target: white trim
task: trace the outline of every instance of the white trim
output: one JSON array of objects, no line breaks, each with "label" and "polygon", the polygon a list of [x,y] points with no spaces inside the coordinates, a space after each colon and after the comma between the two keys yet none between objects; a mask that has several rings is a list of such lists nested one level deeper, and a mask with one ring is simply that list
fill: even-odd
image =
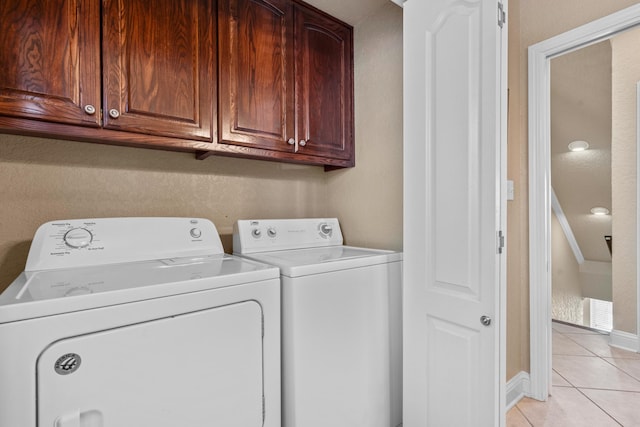
[{"label": "white trim", "polygon": [[580,248],[576,240],[575,236],[558,200],[552,186],[551,189],[551,202],[552,208],[558,220],[568,242],[573,252],[575,257],[578,264],[583,264],[585,260]]},{"label": "white trim", "polygon": [[550,116],[549,69],[548,56],[537,44],[529,48],[529,87],[528,91],[529,105],[529,225],[530,246],[529,251],[530,325],[530,367],[531,397],[540,400],[546,400],[549,392],[549,382],[546,376],[551,369],[550,350],[551,325],[550,292],[551,277],[550,272],[550,197]]},{"label": "white trim", "polygon": [[401,7],[403,7],[403,4],[408,0],[390,0],[394,3]]},{"label": "white trim", "polygon": [[[637,101],[636,112],[637,116],[636,133],[637,141],[636,150],[637,156],[636,181],[636,188],[637,192],[636,197],[636,204],[640,203],[640,185],[638,185],[638,175],[640,175],[640,80],[637,84]],[[636,312],[637,324],[636,333],[640,336],[640,274],[636,273],[636,280],[637,308]],[[636,263],[637,269],[640,264],[640,209],[636,208],[636,225],[637,229],[636,250],[636,254],[637,258]],[[640,340],[637,340],[636,351],[640,352]]]},{"label": "white trim", "polygon": [[508,381],[506,387],[506,400],[505,405],[506,411],[510,410],[514,406],[524,397],[530,395],[530,378],[528,373],[521,371]]},{"label": "white trim", "polygon": [[638,335],[629,333],[628,332],[620,331],[614,329],[610,333],[609,338],[609,342],[610,346],[620,348],[629,351],[634,352],[638,352],[639,339]]},{"label": "white trim", "polygon": [[530,316],[530,363],[531,397],[541,400],[546,400],[551,384],[551,320],[550,311],[551,301],[550,214],[551,210],[550,177],[550,59],[560,55],[603,40],[640,23],[640,3],[529,47],[528,52],[529,141],[529,214],[530,258],[529,262]]}]

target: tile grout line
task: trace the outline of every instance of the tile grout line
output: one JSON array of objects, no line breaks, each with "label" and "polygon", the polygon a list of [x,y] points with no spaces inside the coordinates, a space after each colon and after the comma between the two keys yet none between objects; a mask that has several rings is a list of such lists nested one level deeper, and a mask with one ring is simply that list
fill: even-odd
[{"label": "tile grout line", "polygon": [[[618,371],[636,381],[640,382],[640,380],[634,376],[610,362],[603,356],[601,356],[568,336],[569,332],[560,332],[556,330],[556,332],[562,335],[587,351],[593,354],[595,356],[582,356],[585,357],[596,357],[600,359],[604,362],[613,367]],[[582,335],[609,336],[609,334],[596,333],[590,334],[583,333],[577,335]],[[583,355],[571,355],[570,356],[580,357]],[[620,391],[624,392],[628,390],[613,390],[616,391]],[[612,356],[611,359],[617,359]],[[563,377],[568,382],[571,384],[567,379]],[[560,374],[556,370],[556,373]]]},{"label": "tile grout line", "polygon": [[[623,427],[625,426],[618,421],[615,417],[599,405],[586,394],[582,390],[593,390],[612,391],[626,393],[640,393],[640,391],[617,390],[611,389],[594,388],[584,387],[580,388],[575,386],[566,378],[554,369],[553,371],[562,378],[584,397],[614,421],[614,422]],[[613,367],[618,371],[636,381],[640,381],[632,375],[612,363],[603,356],[601,356],[573,339],[566,333],[555,330],[555,332],[570,340],[587,351],[594,354],[593,356],[582,356],[585,357],[596,357]],[[610,359],[616,359],[613,355]],[[553,387],[560,387],[558,386],[552,386]]]},{"label": "tile grout line", "polygon": [[[566,378],[557,371],[556,370],[552,368],[553,373],[554,372],[563,379],[573,388],[578,388]],[[552,388],[555,387],[562,387],[560,386],[556,386],[552,384]]]},{"label": "tile grout line", "polygon": [[[600,406],[588,396],[579,388],[577,387],[566,378],[559,373],[559,372],[554,370],[554,372],[565,380],[573,388],[582,395],[595,406],[601,410],[605,414],[608,416],[615,422],[621,426],[624,427],[621,423],[604,409]],[[573,339],[565,334],[561,334],[587,351],[593,354],[593,356],[584,356],[587,357],[596,357],[602,359],[600,356]],[[617,367],[614,368],[618,369]]]},{"label": "tile grout line", "polygon": [[[552,368],[553,372],[554,372],[559,376],[565,380],[570,386],[564,388],[572,388],[582,395],[590,402],[598,408],[605,414],[611,418],[615,422],[621,426],[624,427],[621,423],[610,414],[603,408],[601,407],[581,390],[581,389],[577,387],[566,378],[557,371]],[[588,351],[591,352],[590,350],[580,344],[576,342],[576,344],[584,348]],[[583,356],[586,357],[595,357],[600,358],[600,356],[594,354],[594,356]],[[571,339],[570,336],[566,338]],[[551,385],[553,387],[559,387]]]},{"label": "tile grout line", "polygon": [[528,424],[532,427],[534,427],[533,423],[532,423],[526,415],[518,406],[518,404],[516,404],[515,407],[517,410],[522,416]]},{"label": "tile grout line", "polygon": [[[562,334],[563,336],[576,344],[584,349],[588,352],[592,354],[594,356],[587,356],[590,357],[600,357],[600,356],[588,348],[576,341],[566,334]],[[582,334],[585,335],[591,335],[589,334]]]},{"label": "tile grout line", "polygon": [[[552,354],[552,359],[557,356],[565,356],[576,357],[575,363],[582,363],[578,360],[589,360],[577,358],[590,357],[600,359],[598,364],[604,361],[606,365],[614,368],[611,375],[616,371],[619,376],[621,373],[620,381],[629,378],[633,383],[640,382],[640,378],[636,378],[631,372],[635,372],[635,362],[624,362],[625,370],[615,364],[617,360],[636,359],[632,357],[626,358],[621,353],[620,357],[616,357],[617,353],[607,352],[603,344],[609,344],[607,338],[608,334],[596,331],[589,333],[577,333],[569,329],[563,331],[553,328],[552,333],[577,345],[575,351],[580,353],[579,349],[585,350],[588,354]],[[556,375],[558,380],[563,379],[564,385],[551,385],[560,389],[575,389],[571,393],[586,399],[584,403],[585,407],[604,415],[616,425],[625,426],[617,418],[606,410],[607,405],[601,406],[596,402],[596,398],[600,394],[594,394],[594,400],[586,394],[590,390],[606,392],[623,393],[619,396],[627,396],[633,399],[627,392],[637,396],[640,392],[635,390],[620,390],[611,388],[579,387],[575,385],[552,367],[552,372]],[[519,401],[515,406],[517,413],[523,417],[528,426],[538,427],[528,418]],[[594,362],[587,363],[595,363],[597,359],[590,359]],[[611,385],[620,386],[619,382]]]},{"label": "tile grout line", "polygon": [[[612,363],[606,358],[602,357],[603,360],[607,363],[636,380],[640,382],[640,378],[638,378],[625,370]],[[628,360],[635,360],[637,359],[632,359],[618,358],[612,357],[609,359]]]},{"label": "tile grout line", "polygon": [[575,387],[575,389],[587,399],[615,422],[621,426],[624,427],[624,425],[617,420],[614,416],[610,414],[603,408],[599,405],[582,391],[580,388]]}]

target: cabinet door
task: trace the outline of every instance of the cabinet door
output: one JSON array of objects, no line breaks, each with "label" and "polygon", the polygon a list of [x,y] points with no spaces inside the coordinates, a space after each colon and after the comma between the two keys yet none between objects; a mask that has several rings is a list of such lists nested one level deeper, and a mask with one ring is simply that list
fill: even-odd
[{"label": "cabinet door", "polygon": [[[100,5],[98,0],[65,0],[47,2],[34,0],[1,0],[0,5],[0,21],[2,25],[2,42],[0,46],[0,115],[62,123],[68,123],[95,126],[99,126],[100,80]],[[85,107],[91,112],[90,106],[94,107],[93,114],[85,113]]]},{"label": "cabinet door", "polygon": [[296,109],[298,124],[297,138],[300,154],[342,159],[353,160],[353,69],[352,28],[316,11],[296,4],[295,21],[296,89]]},{"label": "cabinet door", "polygon": [[212,136],[213,106],[215,101],[214,38],[216,32],[212,0],[104,0],[103,28],[104,86],[103,112],[105,128],[157,135],[191,139],[210,140]]},{"label": "cabinet door", "polygon": [[290,0],[219,0],[219,7],[219,111],[219,143],[281,151],[293,151],[293,145],[288,144],[289,138],[293,144],[295,136],[293,98],[293,78],[292,9]]}]

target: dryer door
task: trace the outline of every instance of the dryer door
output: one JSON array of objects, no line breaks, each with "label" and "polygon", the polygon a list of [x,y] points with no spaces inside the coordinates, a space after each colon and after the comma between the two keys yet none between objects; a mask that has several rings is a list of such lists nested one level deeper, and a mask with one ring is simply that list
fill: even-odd
[{"label": "dryer door", "polygon": [[172,427],[179,426],[200,427],[216,425],[245,427],[263,426],[262,309],[256,301],[249,301],[60,340],[43,351],[37,363],[38,425],[60,427]]}]

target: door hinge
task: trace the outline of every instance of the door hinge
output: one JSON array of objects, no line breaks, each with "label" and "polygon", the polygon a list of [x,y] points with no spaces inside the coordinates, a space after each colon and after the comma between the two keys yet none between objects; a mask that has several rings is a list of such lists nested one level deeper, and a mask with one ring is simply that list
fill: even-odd
[{"label": "door hinge", "polygon": [[502,254],[505,246],[505,238],[502,230],[499,230],[497,234],[497,252],[498,254]]},{"label": "door hinge", "polygon": [[498,25],[500,28],[504,28],[503,27],[506,22],[506,13],[504,9],[504,6],[502,2],[498,2]]}]

